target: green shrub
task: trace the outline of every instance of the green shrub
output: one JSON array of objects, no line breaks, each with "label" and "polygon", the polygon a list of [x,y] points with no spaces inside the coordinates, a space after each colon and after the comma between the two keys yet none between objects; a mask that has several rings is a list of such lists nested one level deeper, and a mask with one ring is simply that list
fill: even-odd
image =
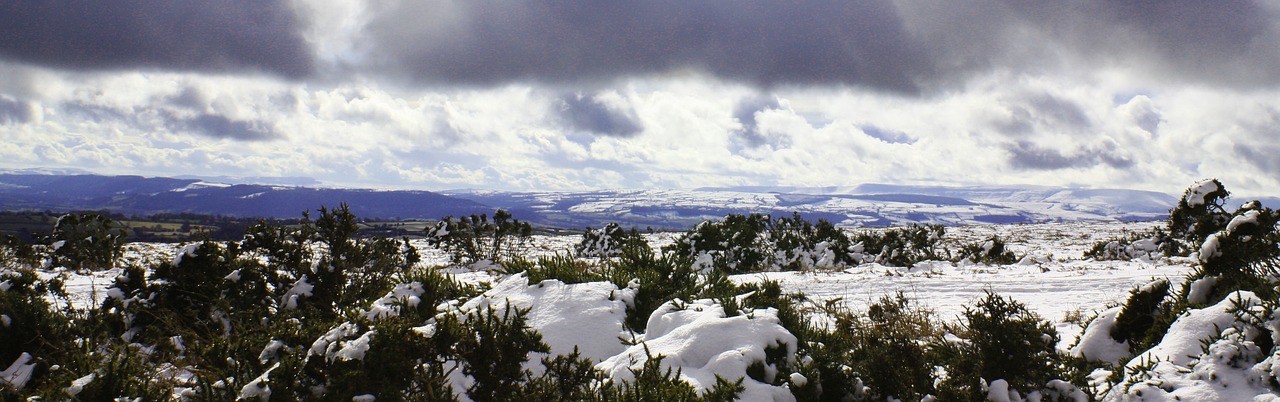
[{"label": "green shrub", "polygon": [[52,249],[53,264],[77,270],[86,269],[97,270],[111,268],[121,253],[128,234],[126,228],[114,220],[98,214],[88,213],[73,213],[59,217],[48,239]]},{"label": "green shrub", "polygon": [[1132,289],[1128,298],[1116,318],[1116,322],[1110,332],[1110,336],[1117,341],[1127,342],[1131,351],[1135,354],[1150,348],[1161,340],[1172,321],[1169,316],[1169,312],[1173,310],[1171,303],[1166,301],[1170,288],[1170,282],[1166,280],[1158,280],[1147,285]]},{"label": "green shrub", "polygon": [[634,288],[636,292],[632,301],[628,306],[624,327],[635,332],[644,332],[650,315],[655,310],[668,301],[678,298],[690,301],[692,296],[699,293],[703,285],[703,279],[693,267],[690,259],[670,253],[659,255],[650,250],[628,249],[622,255],[606,264],[605,275],[619,288]]},{"label": "green shrub", "polygon": [[824,266],[833,267],[856,264],[849,251],[853,243],[846,232],[828,221],[820,219],[815,223],[811,223],[796,213],[789,217],[785,217],[772,221],[769,232],[773,247],[776,251],[775,256],[779,260],[774,263],[784,270],[798,270],[811,269]]},{"label": "green shrub", "polygon": [[712,269],[731,274],[765,271],[771,266],[773,255],[773,248],[769,241],[768,231],[770,220],[769,216],[758,214],[745,215],[731,214],[721,220],[715,221],[704,221],[678,238],[674,243],[664,248],[664,251],[699,264],[699,269]]},{"label": "green shrub", "polygon": [[1191,249],[1180,240],[1169,235],[1164,230],[1158,229],[1147,232],[1130,234],[1119,238],[1105,240],[1095,243],[1089,250],[1085,252],[1084,257],[1099,261],[1145,259],[1152,260],[1162,256],[1168,257],[1189,255]]},{"label": "green shrub", "polygon": [[485,214],[459,218],[447,217],[433,227],[426,229],[425,234],[429,243],[448,252],[454,263],[467,264],[484,261],[500,262],[505,259],[515,257],[526,248],[532,235],[532,225],[513,218],[511,214],[503,210],[497,210],[494,214],[492,222]]},{"label": "green shrub", "polygon": [[575,254],[580,257],[609,258],[619,256],[626,248],[650,248],[648,244],[640,233],[634,230],[629,231],[625,230],[617,223],[609,223],[600,229],[596,229],[588,227],[584,233],[581,241],[574,247]]},{"label": "green shrub", "polygon": [[473,400],[480,402],[509,400],[513,396],[519,394],[522,384],[531,374],[522,366],[529,358],[530,353],[548,353],[550,348],[542,341],[541,334],[527,327],[526,320],[527,310],[513,308],[508,304],[505,311],[499,312],[483,307],[464,316],[461,322],[454,321],[456,316],[450,315],[440,322],[441,331],[454,331],[448,338],[453,341],[453,351],[462,363],[462,373],[473,377],[476,383],[467,389],[467,395]]},{"label": "green shrub", "polygon": [[983,241],[963,246],[958,252],[957,259],[963,260],[967,259],[972,262],[981,264],[996,265],[1005,265],[1012,264],[1018,261],[1016,255],[1011,251],[1006,249],[1006,243],[997,236],[991,236]]},{"label": "green shrub", "polygon": [[506,273],[511,274],[524,272],[530,283],[536,283],[549,279],[556,279],[566,283],[585,283],[605,280],[606,278],[595,266],[587,262],[568,255],[557,254],[552,256],[540,256],[535,263],[521,258],[506,261],[502,264]]},{"label": "green shrub", "polygon": [[1025,394],[1042,389],[1047,382],[1060,376],[1060,358],[1055,349],[1060,336],[1052,326],[1022,304],[989,291],[975,306],[966,306],[961,323],[946,326],[947,331],[963,338],[964,342],[939,341],[935,346],[949,377],[938,384],[938,397],[942,400],[985,400],[986,395],[978,385],[1000,379],[1006,380],[1012,390]]},{"label": "green shrub", "polygon": [[904,267],[913,267],[917,262],[932,260],[951,260],[950,251],[940,242],[945,234],[945,228],[940,225],[925,225],[913,224],[908,227],[889,229],[880,233],[864,232],[855,237],[854,251],[862,255],[857,262],[874,262],[889,266]]}]

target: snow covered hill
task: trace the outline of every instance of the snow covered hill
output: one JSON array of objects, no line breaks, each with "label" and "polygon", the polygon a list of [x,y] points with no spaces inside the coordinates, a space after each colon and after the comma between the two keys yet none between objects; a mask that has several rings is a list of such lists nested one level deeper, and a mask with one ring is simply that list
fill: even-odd
[{"label": "snow covered hill", "polygon": [[875,185],[862,185],[854,187],[752,187],[685,190],[626,190],[583,192],[535,192],[449,191],[445,194],[513,211],[517,217],[546,225],[571,228],[598,227],[607,222],[620,222],[623,226],[684,229],[704,220],[722,217],[731,213],[767,213],[783,216],[796,211],[810,220],[821,218],[843,226],[888,226],[912,223],[931,223],[951,225],[1101,221],[1132,221],[1162,219],[1177,202],[1175,197],[1163,193],[1129,190],[1100,190],[1047,187],[926,187]]}]

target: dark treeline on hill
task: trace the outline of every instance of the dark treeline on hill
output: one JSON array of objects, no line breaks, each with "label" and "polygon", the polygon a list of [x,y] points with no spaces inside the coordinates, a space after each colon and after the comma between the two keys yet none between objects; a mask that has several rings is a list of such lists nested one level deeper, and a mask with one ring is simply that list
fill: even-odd
[{"label": "dark treeline on hill", "polygon": [[[92,213],[106,217],[120,224],[128,232],[127,241],[148,242],[179,242],[201,240],[228,241],[241,239],[248,228],[260,222],[265,222],[276,225],[293,225],[299,223],[299,219],[264,219],[188,213],[169,213],[146,216],[132,216],[117,212],[101,210],[99,211],[75,211]],[[12,235],[28,243],[35,243],[51,234],[58,220],[64,213],[45,210],[47,211],[0,211],[0,235]]]}]

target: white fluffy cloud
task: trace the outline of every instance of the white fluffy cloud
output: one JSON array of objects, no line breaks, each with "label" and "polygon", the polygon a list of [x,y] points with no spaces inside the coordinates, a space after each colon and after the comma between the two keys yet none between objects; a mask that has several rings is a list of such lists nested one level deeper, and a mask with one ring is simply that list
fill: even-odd
[{"label": "white fluffy cloud", "polygon": [[[1233,1],[1216,14],[1193,20],[1166,5],[1146,13],[1093,1],[1075,11],[983,0],[964,10],[916,1],[859,1],[855,7],[875,11],[843,26],[819,17],[824,8],[736,10],[662,3],[673,8],[629,6],[622,9],[655,19],[683,10],[692,16],[618,26],[636,31],[601,32],[617,16],[559,1],[523,16],[488,0],[436,9],[429,15],[402,1],[301,0],[267,8],[294,36],[280,41],[288,56],[255,58],[263,49],[247,44],[209,47],[224,60],[198,69],[189,55],[175,59],[157,51],[99,68],[93,59],[36,56],[36,50],[0,40],[0,167],[73,167],[110,174],[313,177],[328,184],[369,187],[576,190],[598,188],[683,188],[742,185],[842,185],[872,182],[948,184],[1036,184],[1139,188],[1171,192],[1204,177],[1219,177],[1243,194],[1280,195],[1280,86],[1258,66],[1274,66],[1279,51],[1258,47],[1280,31],[1266,16],[1279,12],[1267,4]],[[884,35],[885,43],[869,39],[804,41],[788,34],[767,40],[714,30],[752,26],[771,33],[789,24],[812,24],[799,33]],[[714,43],[754,54],[740,57],[704,53]],[[1235,18],[1240,28],[1193,29],[1210,22]],[[214,24],[204,33],[214,40],[236,28]],[[502,40],[521,33],[519,52],[507,53]],[[508,23],[501,38],[481,29],[497,23]],[[573,56],[580,67],[556,71]],[[771,10],[783,12],[776,20],[758,18]],[[842,51],[849,54],[814,59],[814,54]],[[309,57],[297,55],[298,43],[309,45]],[[556,38],[568,41],[540,48],[534,45]],[[698,15],[708,18],[708,27],[692,26]],[[173,43],[136,48],[161,51]],[[861,70],[829,71],[856,64]]]}]

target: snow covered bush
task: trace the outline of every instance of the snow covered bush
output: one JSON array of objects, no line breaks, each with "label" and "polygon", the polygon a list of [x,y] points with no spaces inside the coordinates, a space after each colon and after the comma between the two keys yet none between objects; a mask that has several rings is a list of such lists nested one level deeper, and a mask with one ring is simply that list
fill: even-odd
[{"label": "snow covered bush", "polygon": [[601,258],[609,258],[619,256],[626,248],[639,248],[646,249],[650,247],[641,235],[633,229],[629,231],[624,229],[617,223],[610,223],[599,229],[588,227],[582,235],[582,239],[575,247],[574,252],[578,257]]},{"label": "snow covered bush", "polygon": [[802,270],[837,267],[858,263],[851,254],[852,247],[850,238],[843,230],[825,220],[810,222],[797,213],[789,217],[774,219],[767,215],[756,214],[746,215],[731,214],[720,220],[704,221],[677,239],[675,243],[665,248],[663,252],[674,253],[679,256],[693,259],[700,270],[714,269],[729,274],[782,270]]},{"label": "snow covered bush", "polygon": [[1161,279],[1131,290],[1130,295],[1114,318],[1114,323],[1109,332],[1111,339],[1128,345],[1131,353],[1136,353],[1152,346],[1162,338],[1172,321],[1175,308],[1172,301],[1168,301],[1170,281]]},{"label": "snow covered bush", "polygon": [[1221,230],[1232,215],[1224,210],[1224,202],[1230,195],[1221,182],[1216,179],[1208,179],[1196,183],[1187,189],[1177,205],[1170,212],[1168,224],[1169,234],[1175,237],[1185,239],[1191,244],[1201,244],[1210,234]]},{"label": "snow covered bush", "polygon": [[1006,245],[1004,241],[997,236],[991,236],[983,241],[963,246],[959,251],[956,258],[960,260],[967,260],[974,263],[993,265],[1005,265],[1012,264],[1018,261],[1017,256],[1011,251],[1006,249]]},{"label": "snow covered bush", "polygon": [[791,216],[774,220],[770,228],[770,237],[774,245],[776,265],[785,270],[807,270],[822,267],[836,267],[857,264],[849,253],[852,243],[846,232],[828,221],[821,219],[813,224],[796,213]]},{"label": "snow covered bush", "polygon": [[23,266],[11,261],[6,261],[2,266],[20,265],[18,268],[0,268],[0,367],[9,367],[0,378],[0,397],[13,397],[30,382],[39,383],[47,374],[50,366],[42,361],[61,356],[65,349],[70,348],[73,334],[70,328],[71,320],[67,313],[56,308],[45,297],[66,297],[59,280],[42,280],[30,266]]},{"label": "snow covered bush", "polygon": [[0,269],[8,269],[12,270],[35,267],[40,257],[34,247],[17,236],[9,234],[0,234]]},{"label": "snow covered bush", "polygon": [[946,229],[940,225],[925,225],[913,224],[906,227],[889,229],[879,233],[863,232],[855,237],[852,249],[855,253],[854,260],[859,263],[873,262],[889,266],[904,267],[913,267],[917,262],[932,260],[951,260],[950,251],[941,243]]},{"label": "snow covered bush", "polygon": [[959,338],[942,342],[936,348],[947,374],[937,385],[938,397],[942,400],[983,400],[989,396],[987,388],[997,380],[1002,380],[1005,387],[1025,395],[1035,392],[1043,394],[1050,381],[1058,378],[1062,372],[1059,355],[1056,349],[1059,337],[1053,325],[1043,320],[1023,304],[988,291],[986,295],[973,306],[967,306],[959,323],[945,326],[946,330]]},{"label": "snow covered bush", "polygon": [[483,261],[500,262],[504,259],[515,257],[526,248],[532,233],[532,227],[529,223],[514,219],[509,212],[500,209],[495,212],[491,221],[485,214],[462,217],[446,217],[435,226],[427,228],[425,232],[427,240],[432,246],[440,248],[449,253],[454,263],[467,264]]},{"label": "snow covered bush", "polygon": [[92,213],[72,213],[59,217],[48,239],[51,250],[52,263],[56,266],[61,266],[76,270],[85,269],[97,270],[110,268],[116,259],[120,255],[128,233],[123,225],[105,216]]},{"label": "snow covered bush", "polygon": [[1151,261],[1155,261],[1162,257],[1185,256],[1190,253],[1190,248],[1185,246],[1181,241],[1168,235],[1164,230],[1156,229],[1148,232],[1131,234],[1120,238],[1104,240],[1094,244],[1089,250],[1085,252],[1084,257],[1099,261],[1112,260],[1133,260],[1137,259]]},{"label": "snow covered bush", "polygon": [[767,215],[755,214],[745,215],[731,214],[720,220],[704,221],[676,239],[675,243],[664,248],[664,252],[693,260],[699,270],[715,270],[731,274],[765,271],[771,267],[773,254],[769,236],[770,219]]}]

